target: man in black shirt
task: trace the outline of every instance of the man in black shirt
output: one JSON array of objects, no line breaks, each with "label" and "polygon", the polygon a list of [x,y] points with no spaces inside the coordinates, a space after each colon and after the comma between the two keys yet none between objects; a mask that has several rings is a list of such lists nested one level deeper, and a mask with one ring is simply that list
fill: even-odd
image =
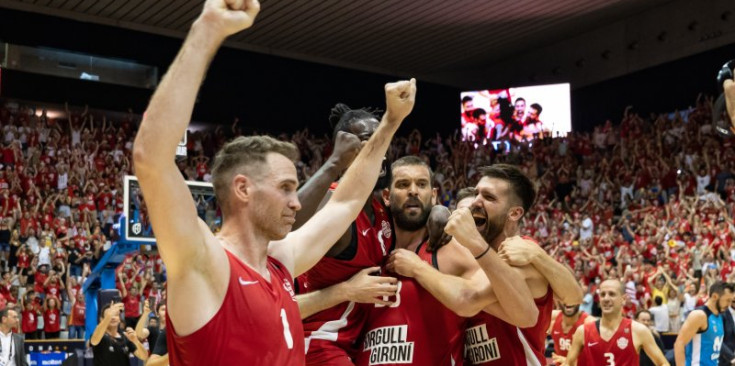
[{"label": "man in black shirt", "polygon": [[125,331],[124,337],[119,333],[120,318],[120,314],[123,309],[123,303],[105,305],[99,313],[103,315],[90,340],[94,354],[94,366],[130,366],[129,355],[133,351],[135,356],[144,361],[147,360],[147,353],[143,346],[137,338],[133,329],[128,327]]},{"label": "man in black shirt", "polygon": [[169,366],[169,360],[166,339],[166,332],[165,328],[160,330],[159,335],[157,339],[151,355],[145,365],[146,366]]}]

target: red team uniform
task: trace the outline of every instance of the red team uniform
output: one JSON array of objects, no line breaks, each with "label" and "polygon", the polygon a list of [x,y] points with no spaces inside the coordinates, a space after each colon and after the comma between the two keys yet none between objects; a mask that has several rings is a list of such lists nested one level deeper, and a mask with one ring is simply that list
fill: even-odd
[{"label": "red team uniform", "polygon": [[229,261],[230,277],[226,295],[220,309],[207,324],[190,335],[184,336],[177,335],[172,323],[167,316],[167,328],[172,331],[166,332],[170,366],[231,365],[267,365],[300,366],[304,364],[304,345],[303,330],[298,307],[292,287],[293,279],[288,270],[276,259],[267,257],[271,281],[267,281],[262,276],[225,250]]},{"label": "red team uniform", "polygon": [[[446,307],[412,278],[397,276],[399,280],[397,292],[393,306],[372,305],[366,323],[360,351],[355,362],[355,366],[392,365],[443,366],[463,365],[464,332],[467,319],[460,317]],[[425,241],[416,251],[420,258],[438,268],[435,253],[428,253]]]},{"label": "red team uniform", "polygon": [[544,356],[546,333],[551,322],[551,314],[554,306],[552,289],[549,285],[546,295],[534,300],[539,311],[537,323],[533,327],[519,328],[485,312],[480,313],[469,320],[466,332],[465,355],[467,364],[472,365],[497,366],[525,365],[530,366],[539,366],[547,364]]},{"label": "red team uniform", "polygon": [[588,316],[586,312],[581,312],[580,316],[568,332],[563,332],[562,326],[563,314],[559,313],[552,327],[551,335],[553,340],[555,353],[560,356],[566,357],[571,346],[573,336],[578,327],[582,326]]},{"label": "red team uniform", "polygon": [[599,319],[597,322],[584,324],[584,343],[583,348],[578,360],[578,366],[604,366],[627,365],[639,365],[639,355],[633,343],[632,332],[632,320],[624,317],[617,330],[609,341],[604,341],[599,334]]},{"label": "red team uniform", "polygon": [[[300,292],[307,292],[322,289],[347,280],[362,269],[382,265],[393,247],[391,219],[381,203],[373,197],[372,206],[375,218],[373,223],[363,210],[351,226],[353,241],[345,252],[355,250],[350,258],[344,258],[345,253],[341,254],[337,258],[325,257],[298,279]],[[354,358],[358,339],[362,330],[367,311],[372,304],[358,304],[346,302],[325,310],[304,319],[303,323],[306,348],[306,360],[308,365],[352,365],[350,358]]]}]

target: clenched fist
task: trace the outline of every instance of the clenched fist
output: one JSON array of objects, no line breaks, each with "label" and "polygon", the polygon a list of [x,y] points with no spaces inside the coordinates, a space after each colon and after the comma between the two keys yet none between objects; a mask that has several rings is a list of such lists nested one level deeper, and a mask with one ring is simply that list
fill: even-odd
[{"label": "clenched fist", "polygon": [[409,115],[413,108],[415,103],[416,89],[416,80],[412,78],[410,81],[401,81],[385,84],[386,104],[386,113],[390,122],[399,123]]},{"label": "clenched fist", "polygon": [[533,241],[518,236],[514,236],[506,239],[502,242],[499,248],[499,254],[501,258],[511,266],[524,266],[530,264],[540,253],[543,249]]},{"label": "clenched fist", "polygon": [[397,249],[392,252],[387,261],[386,269],[391,272],[396,273],[405,277],[414,277],[416,269],[428,263],[419,258],[417,254],[411,251],[404,249]]},{"label": "clenched fist", "polygon": [[248,28],[252,26],[256,17],[260,10],[260,4],[258,0],[206,0],[202,13],[197,21],[216,31],[220,35],[222,39]]},{"label": "clenched fist", "polygon": [[486,249],[487,244],[478,231],[472,214],[469,208],[461,208],[454,211],[449,218],[445,230],[446,233],[454,237],[457,241],[468,249],[476,256]]},{"label": "clenched fist", "polygon": [[341,172],[347,169],[359,152],[361,147],[361,141],[357,136],[351,133],[343,131],[339,131],[336,136],[334,150],[329,159],[333,161],[337,167],[337,169]]}]

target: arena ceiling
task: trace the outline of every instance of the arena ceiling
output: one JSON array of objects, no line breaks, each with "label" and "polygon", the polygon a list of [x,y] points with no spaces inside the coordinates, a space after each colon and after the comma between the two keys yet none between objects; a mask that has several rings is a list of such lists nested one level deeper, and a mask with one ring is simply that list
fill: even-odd
[{"label": "arena ceiling", "polygon": [[[675,2],[670,0],[452,0],[261,0],[262,10],[254,28],[231,38],[227,45],[246,50],[361,70],[403,76],[410,75],[452,86],[466,87],[491,77],[486,71],[489,67],[528,59],[529,52],[556,43],[572,40],[578,36]],[[201,8],[203,1],[181,0],[0,0],[0,6],[182,38]],[[706,0],[692,3],[702,4],[719,0]],[[545,57],[541,57],[537,63],[544,65]]]}]

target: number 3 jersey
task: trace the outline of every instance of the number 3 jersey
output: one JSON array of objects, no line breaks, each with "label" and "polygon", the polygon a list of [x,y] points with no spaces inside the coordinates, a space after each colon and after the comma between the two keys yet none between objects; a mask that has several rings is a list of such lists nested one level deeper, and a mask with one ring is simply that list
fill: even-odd
[{"label": "number 3 jersey", "polygon": [[[395,298],[389,299],[395,302],[389,306],[374,305],[368,315],[360,348],[355,364],[357,366],[388,365],[449,366],[463,364],[462,352],[464,343],[464,331],[466,319],[458,316],[439,302],[414,279],[398,276],[398,290]],[[415,250],[420,258],[438,269],[436,254],[427,252],[425,241]]]},{"label": "number 3 jersey", "polygon": [[633,342],[633,337],[632,320],[627,318],[623,318],[618,328],[611,338],[607,341],[603,340],[599,332],[599,328],[600,320],[593,322],[584,324],[584,343],[583,348],[578,360],[578,366],[606,366],[639,365],[639,354]]},{"label": "number 3 jersey", "polygon": [[208,323],[190,335],[178,336],[174,327],[167,315],[167,328],[172,331],[166,332],[170,366],[199,366],[262,365],[301,366],[305,364],[303,330],[298,307],[292,287],[292,277],[288,270],[278,261],[271,257],[267,257],[267,266],[270,273],[270,282],[266,281],[260,274],[246,265],[225,249],[230,267],[230,278],[224,300],[218,311]]}]

